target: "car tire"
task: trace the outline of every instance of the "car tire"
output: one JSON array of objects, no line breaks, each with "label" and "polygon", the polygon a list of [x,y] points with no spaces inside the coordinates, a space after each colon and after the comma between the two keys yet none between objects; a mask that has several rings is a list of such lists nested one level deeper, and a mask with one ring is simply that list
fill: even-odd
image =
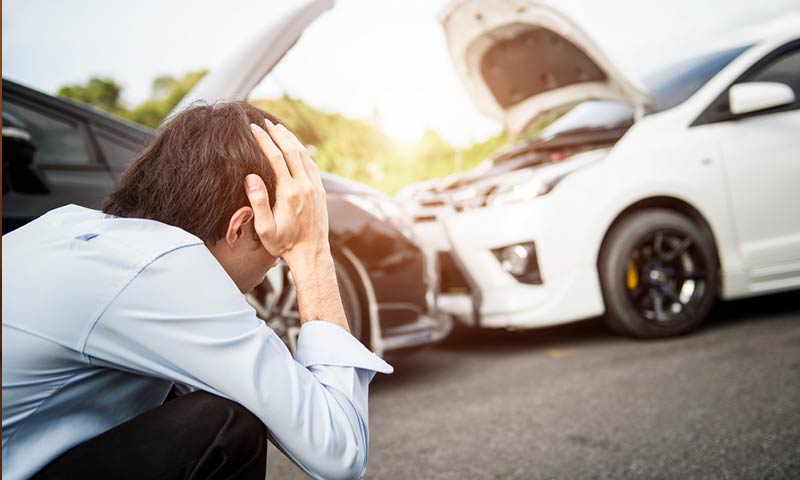
[{"label": "car tire", "polygon": [[[296,291],[287,266],[282,262],[274,268],[283,269],[277,277],[268,275],[262,283],[248,295],[248,301],[255,309],[258,317],[264,321],[284,342],[290,350],[294,352],[300,329],[300,318],[296,298]],[[334,254],[334,263],[338,286],[344,309],[352,335],[369,346],[367,335],[368,327],[364,320],[364,311],[362,297],[359,290],[360,284],[346,261]]]},{"label": "car tire", "polygon": [[699,326],[707,315],[717,295],[719,282],[719,268],[713,237],[707,228],[699,226],[684,215],[665,209],[649,209],[633,212],[613,227],[603,247],[599,264],[601,286],[606,309],[605,321],[613,331],[641,338],[655,338],[679,335],[693,330]]},{"label": "car tire", "polygon": [[364,314],[365,310],[362,304],[362,296],[359,289],[361,282],[354,278],[354,274],[345,262],[334,255],[334,261],[336,274],[340,295],[348,322],[350,329],[352,335],[368,346],[370,341],[366,336],[367,330],[364,319]]}]

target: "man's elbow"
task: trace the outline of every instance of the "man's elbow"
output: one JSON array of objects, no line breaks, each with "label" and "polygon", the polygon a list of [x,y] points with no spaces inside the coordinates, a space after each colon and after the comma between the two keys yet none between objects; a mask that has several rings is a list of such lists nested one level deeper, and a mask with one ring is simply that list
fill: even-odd
[{"label": "man's elbow", "polygon": [[336,465],[332,465],[321,477],[327,480],[350,480],[359,479],[364,476],[366,468],[366,458],[361,456],[361,457],[350,462],[346,461],[336,462]]},{"label": "man's elbow", "polygon": [[337,453],[331,453],[318,459],[313,469],[313,473],[315,477],[327,480],[349,480],[362,478],[365,474],[367,463],[367,453],[368,447],[367,443],[362,441],[351,443],[346,449]]}]

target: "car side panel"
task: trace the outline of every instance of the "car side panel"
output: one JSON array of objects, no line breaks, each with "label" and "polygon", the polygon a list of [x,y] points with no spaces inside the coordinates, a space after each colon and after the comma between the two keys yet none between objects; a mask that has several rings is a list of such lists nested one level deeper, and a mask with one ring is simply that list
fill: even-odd
[{"label": "car side panel", "polygon": [[352,251],[366,270],[379,303],[382,325],[390,328],[413,322],[427,310],[427,295],[429,288],[424,255],[418,247],[394,228],[388,222],[379,220],[339,195],[329,193],[328,202],[331,243]]},{"label": "car side panel", "polygon": [[624,210],[642,200],[657,197],[671,197],[689,204],[705,219],[714,236],[722,270],[722,298],[731,298],[748,293],[748,282],[730,207],[727,197],[724,170],[718,145],[711,132],[701,129],[687,129],[685,112],[677,109],[646,117],[635,125],[604,161],[593,171],[586,169],[565,180],[563,188],[584,189],[591,192],[595,201],[587,204],[593,223],[586,232],[593,242],[592,248],[581,258],[580,263],[597,262],[602,241],[610,227]]}]

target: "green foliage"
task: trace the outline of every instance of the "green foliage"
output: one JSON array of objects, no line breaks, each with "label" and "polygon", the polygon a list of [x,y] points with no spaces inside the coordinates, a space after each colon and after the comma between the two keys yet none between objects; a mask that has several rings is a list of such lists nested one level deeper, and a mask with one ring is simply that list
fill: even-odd
[{"label": "green foliage", "polygon": [[275,115],[305,144],[313,147],[314,158],[322,170],[365,183],[391,194],[411,183],[432,178],[438,178],[474,167],[495,151],[509,143],[505,132],[465,149],[456,148],[450,145],[435,131],[427,130],[416,144],[409,146],[393,140],[377,128],[362,120],[352,119],[339,114],[321,111],[308,105],[301,100],[285,96],[275,99],[251,100],[253,104]]},{"label": "green foliage", "polygon": [[92,77],[86,85],[75,84],[62,86],[57,93],[58,96],[69,98],[73,100],[91,105],[113,114],[120,115],[124,114],[125,110],[120,103],[120,95],[123,88],[112,79],[108,78]]},{"label": "green foliage", "polygon": [[[510,141],[505,132],[464,149],[452,147],[435,131],[427,130],[415,144],[411,145],[395,141],[368,122],[317,109],[300,100],[285,95],[279,98],[252,100],[253,104],[275,115],[311,149],[315,160],[322,170],[365,183],[391,194],[413,182],[446,176],[455,172],[472,168]],[[121,86],[109,78],[91,78],[86,85],[67,85],[58,90],[58,95],[89,104],[131,121],[155,128],[206,72],[190,72],[179,79],[168,75],[153,80],[151,98],[130,109],[120,102]]]},{"label": "green foliage", "polygon": [[123,104],[120,97],[122,87],[112,79],[93,77],[84,85],[76,84],[64,86],[58,90],[57,95],[94,106],[99,109],[137,123],[153,128],[157,127],[166,116],[208,71],[204,70],[189,73],[180,78],[175,78],[171,76],[163,76],[156,78],[153,82],[150,98],[130,109]]},{"label": "green foliage", "polygon": [[171,76],[160,76],[153,81],[151,97],[128,112],[127,119],[154,128],[158,126],[166,116],[208,71],[207,70],[191,72],[178,79]]}]

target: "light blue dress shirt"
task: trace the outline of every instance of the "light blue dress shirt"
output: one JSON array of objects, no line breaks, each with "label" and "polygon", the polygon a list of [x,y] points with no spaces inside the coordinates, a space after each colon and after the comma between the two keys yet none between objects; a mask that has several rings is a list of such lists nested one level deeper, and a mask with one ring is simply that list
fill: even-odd
[{"label": "light blue dress shirt", "polygon": [[2,238],[2,473],[4,479],[27,478],[70,448],[159,405],[174,384],[191,389],[200,389],[237,401],[259,417],[269,429],[274,442],[307,473],[316,478],[350,478],[364,475],[368,449],[368,385],[376,372],[391,373],[392,368],[340,327],[321,321],[309,321],[302,326],[294,359],[277,335],[256,317],[254,310],[200,239],[178,228],[148,220],[109,217],[99,212],[72,205],[55,210]]}]

